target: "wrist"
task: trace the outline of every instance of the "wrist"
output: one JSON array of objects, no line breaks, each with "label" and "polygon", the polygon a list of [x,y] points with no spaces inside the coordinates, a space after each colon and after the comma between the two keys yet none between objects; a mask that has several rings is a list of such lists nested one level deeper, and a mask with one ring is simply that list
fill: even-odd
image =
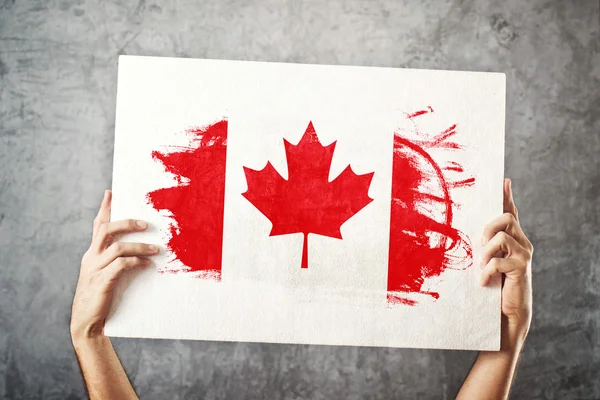
[{"label": "wrist", "polygon": [[528,319],[526,320],[515,318],[507,317],[505,322],[503,320],[504,329],[502,330],[501,345],[501,351],[509,353],[520,353],[528,333],[530,324]]},{"label": "wrist", "polygon": [[72,341],[74,345],[80,343],[91,343],[100,342],[106,338],[103,332],[103,327],[98,328],[95,324],[81,324],[71,323],[70,329],[71,337]]},{"label": "wrist", "polygon": [[88,336],[80,334],[72,334],[71,335],[73,347],[77,353],[98,350],[103,348],[110,343],[110,339],[107,336],[101,335]]}]

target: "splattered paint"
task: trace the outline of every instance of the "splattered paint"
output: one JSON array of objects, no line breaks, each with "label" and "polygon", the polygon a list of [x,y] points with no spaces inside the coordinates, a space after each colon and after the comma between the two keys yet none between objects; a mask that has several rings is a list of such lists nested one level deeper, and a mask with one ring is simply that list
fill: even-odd
[{"label": "splattered paint", "polygon": [[191,139],[188,147],[177,147],[171,152],[152,151],[153,158],[162,163],[166,171],[174,175],[176,180],[176,186],[151,191],[147,196],[149,203],[157,210],[165,210],[172,220],[169,232],[170,236],[167,245],[174,258],[182,263],[184,268],[170,271],[186,271],[201,277],[221,280],[223,230],[227,135],[227,120],[222,120],[205,127],[186,130]]},{"label": "splattered paint", "polygon": [[[461,146],[450,139],[456,134],[457,125],[453,125],[438,134],[425,140],[410,140],[402,136],[402,132],[396,132],[394,137],[393,154],[388,277],[388,302],[409,305],[417,304],[412,295],[418,293],[440,298],[437,292],[422,290],[427,279],[439,275],[448,268],[468,268],[472,263],[472,250],[466,235],[452,227],[454,204],[451,197],[451,189],[473,185],[476,180],[472,177],[451,182],[447,177],[448,172],[461,173],[465,171],[459,163],[449,162],[441,168],[427,151],[431,149],[461,150]],[[429,106],[428,109],[409,114],[407,118],[412,119],[435,111]]]},{"label": "splattered paint", "polygon": [[242,195],[273,223],[270,236],[300,233],[304,234],[301,268],[308,268],[308,234],[311,233],[341,239],[340,225],[373,201],[367,194],[374,172],[359,175],[355,174],[349,165],[330,183],[328,178],[336,141],[324,147],[320,142],[311,121],[303,136],[296,146],[284,140],[288,169],[287,181],[277,172],[269,161],[261,171],[243,167],[249,189]]}]

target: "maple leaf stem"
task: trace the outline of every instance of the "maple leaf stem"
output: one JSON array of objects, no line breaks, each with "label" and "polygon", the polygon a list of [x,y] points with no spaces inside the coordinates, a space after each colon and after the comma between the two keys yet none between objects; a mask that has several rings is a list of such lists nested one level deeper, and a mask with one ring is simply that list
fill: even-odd
[{"label": "maple leaf stem", "polygon": [[308,233],[303,233],[304,235],[303,246],[302,259],[301,264],[301,268],[308,268]]}]

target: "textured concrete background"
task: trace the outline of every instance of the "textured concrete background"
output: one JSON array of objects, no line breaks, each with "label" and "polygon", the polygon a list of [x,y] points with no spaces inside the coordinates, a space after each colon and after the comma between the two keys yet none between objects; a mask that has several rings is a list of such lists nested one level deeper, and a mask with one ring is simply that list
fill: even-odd
[{"label": "textured concrete background", "polygon": [[[506,72],[508,85],[506,175],[512,177],[523,225],[536,247],[534,262],[535,317],[514,388],[514,398],[600,399],[600,30],[598,1],[575,0],[387,1],[242,1],[168,1],[0,0],[0,395],[9,398],[77,399],[86,397],[68,334],[69,313],[81,255],[88,245],[91,223],[104,189],[111,186],[113,139],[118,54],[125,54],[490,71]],[[394,398],[453,399],[476,354],[467,352],[140,340],[116,340],[116,347],[142,399],[387,399]]]}]

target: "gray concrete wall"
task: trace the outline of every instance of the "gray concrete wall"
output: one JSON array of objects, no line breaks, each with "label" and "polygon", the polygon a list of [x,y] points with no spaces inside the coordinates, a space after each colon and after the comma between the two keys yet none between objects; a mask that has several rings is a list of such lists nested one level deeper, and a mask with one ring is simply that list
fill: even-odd
[{"label": "gray concrete wall", "polygon": [[[0,0],[0,396],[7,398],[77,399],[86,396],[67,332],[70,308],[81,256],[89,241],[91,223],[104,189],[110,188],[118,54],[126,54],[489,71],[507,73],[506,175],[512,177],[523,225],[536,247],[534,262],[535,316],[514,389],[514,399],[600,399],[600,26],[598,1],[583,0],[345,1],[242,1],[168,1]],[[142,340],[115,340],[117,349],[142,399],[385,399],[396,398],[453,399],[476,354],[467,352]]]}]

